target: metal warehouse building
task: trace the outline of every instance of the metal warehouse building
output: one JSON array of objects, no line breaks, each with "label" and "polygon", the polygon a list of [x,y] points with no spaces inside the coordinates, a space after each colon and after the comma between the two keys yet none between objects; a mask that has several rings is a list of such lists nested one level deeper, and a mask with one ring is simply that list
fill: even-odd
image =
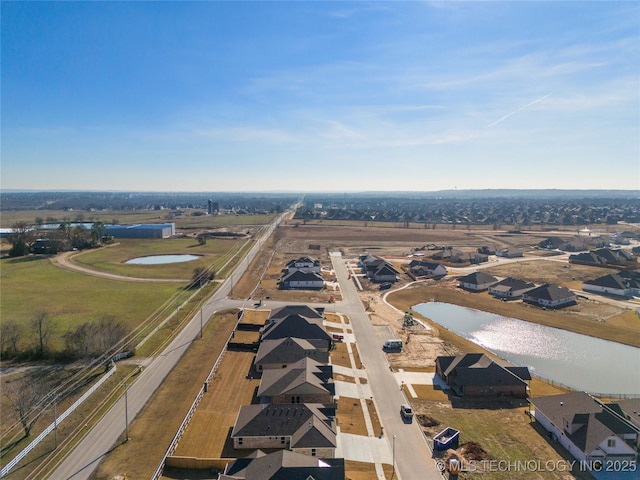
[{"label": "metal warehouse building", "polygon": [[163,224],[145,224],[123,225],[106,225],[105,230],[107,234],[116,238],[168,238],[175,235],[175,223],[167,223]]}]

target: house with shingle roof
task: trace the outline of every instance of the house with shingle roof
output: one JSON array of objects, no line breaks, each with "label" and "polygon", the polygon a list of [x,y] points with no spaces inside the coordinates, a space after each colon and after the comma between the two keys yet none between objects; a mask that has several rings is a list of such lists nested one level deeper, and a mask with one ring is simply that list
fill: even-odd
[{"label": "house with shingle roof", "polygon": [[491,286],[497,283],[498,279],[493,276],[480,271],[478,272],[474,272],[468,275],[458,278],[459,287],[469,290],[476,291],[480,291],[487,290]]},{"label": "house with shingle roof", "polygon": [[309,340],[298,338],[286,337],[278,339],[261,341],[254,362],[255,367],[258,372],[269,369],[283,369],[290,365],[304,358],[309,358],[323,364],[327,364],[329,360],[328,346],[325,340],[314,341],[313,339]]},{"label": "house with shingle roof", "polygon": [[522,295],[523,301],[546,308],[560,308],[566,306],[576,304],[576,295],[570,290],[565,287],[552,284],[545,284],[526,292]]},{"label": "house with shingle roof", "polygon": [[324,280],[321,274],[315,272],[302,269],[297,269],[285,274],[280,280],[280,287],[284,289],[320,289],[324,287]]},{"label": "house with shingle roof", "polygon": [[333,380],[333,366],[319,363],[309,358],[304,358],[284,368],[264,370],[258,390],[257,395],[262,403],[270,403],[274,404],[289,403],[332,403],[335,392],[335,386]]},{"label": "house with shingle roof", "polygon": [[528,382],[532,379],[528,367],[517,367],[505,361],[493,360],[485,354],[474,353],[455,356],[439,356],[436,360],[436,372],[449,387],[459,396],[506,396],[527,398]]},{"label": "house with shingle roof", "polygon": [[279,318],[270,317],[265,325],[261,330],[261,341],[279,339],[292,337],[309,340],[318,340],[317,345],[321,345],[323,340],[328,348],[331,345],[332,337],[326,332],[322,318],[310,318],[295,314],[290,314],[285,317]]},{"label": "house with shingle roof", "polygon": [[638,444],[638,431],[632,425],[610,408],[599,402],[584,392],[574,392],[565,394],[532,398],[528,401],[535,407],[534,418],[544,429],[548,431],[552,439],[561,443],[564,448],[575,458],[580,461],[593,462],[598,461],[604,463],[609,459],[634,461],[637,457],[637,452],[633,447]]},{"label": "house with shingle roof", "polygon": [[578,254],[572,255],[569,258],[569,263],[584,264],[598,266],[620,266],[620,267],[637,265],[637,258],[631,253],[621,249],[616,249],[602,248],[600,249]]},{"label": "house with shingle roof", "polygon": [[609,404],[608,406],[625,418],[639,430],[640,430],[640,398],[630,398],[628,399],[620,400],[612,404]]},{"label": "house with shingle roof", "polygon": [[321,269],[321,261],[307,256],[302,257],[289,261],[285,266],[287,272],[290,273],[294,271],[299,270],[311,271],[316,273],[320,273]]},{"label": "house with shingle roof", "polygon": [[508,277],[489,287],[489,293],[498,298],[509,299],[513,299],[521,297],[526,292],[536,287],[534,284],[523,280],[511,277]]},{"label": "house with shingle roof", "polygon": [[391,282],[397,281],[399,272],[390,264],[385,260],[379,257],[368,255],[361,255],[359,261],[359,265],[368,279],[376,283]]},{"label": "house with shingle roof", "polygon": [[447,270],[445,266],[438,263],[421,260],[412,260],[409,264],[409,271],[416,277],[442,277],[447,274]]},{"label": "house with shingle roof", "polygon": [[227,464],[224,473],[220,474],[217,480],[345,480],[345,469],[344,458],[327,458],[323,459],[286,450],[280,450],[267,454],[260,450],[256,450],[246,457],[239,458]]},{"label": "house with shingle roof", "polygon": [[231,435],[235,449],[287,449],[303,454],[325,458],[334,458],[336,445],[335,405],[310,404],[254,404],[241,406],[238,413]]},{"label": "house with shingle roof", "polygon": [[614,274],[610,274],[583,282],[582,289],[586,291],[620,296],[627,297],[640,296],[640,272],[632,270],[626,270]]},{"label": "house with shingle roof", "polygon": [[307,318],[322,318],[322,315],[316,310],[306,305],[286,305],[286,306],[275,308],[270,311],[269,320],[285,318],[287,316],[291,314],[295,314],[300,315]]}]

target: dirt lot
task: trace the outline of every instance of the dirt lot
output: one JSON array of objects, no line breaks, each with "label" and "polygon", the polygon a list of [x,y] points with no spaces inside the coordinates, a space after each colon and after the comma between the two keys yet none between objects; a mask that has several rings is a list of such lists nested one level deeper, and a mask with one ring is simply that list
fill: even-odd
[{"label": "dirt lot", "polygon": [[574,289],[580,289],[583,282],[589,280],[615,272],[612,270],[582,265],[570,264],[566,261],[557,261],[551,259],[547,260],[542,260],[519,262],[500,265],[484,269],[483,272],[499,277],[506,277],[510,276],[523,279],[537,284],[552,283]]}]

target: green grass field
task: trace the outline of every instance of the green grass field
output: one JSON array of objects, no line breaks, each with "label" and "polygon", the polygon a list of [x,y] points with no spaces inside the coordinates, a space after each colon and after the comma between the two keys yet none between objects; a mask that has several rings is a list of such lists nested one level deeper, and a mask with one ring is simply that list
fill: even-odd
[{"label": "green grass field", "polygon": [[55,267],[47,258],[30,256],[16,259],[4,258],[0,260],[0,279],[2,286],[0,293],[1,314],[3,321],[11,320],[26,327],[39,312],[45,312],[54,319],[56,334],[62,334],[70,328],[105,315],[113,316],[133,328],[142,322],[168,300],[181,292],[184,285],[167,283],[137,283],[104,279]]},{"label": "green grass field", "polygon": [[[170,279],[181,279],[189,281],[195,268],[200,267],[208,268],[212,265],[217,272],[223,265],[226,259],[230,258],[242,248],[246,240],[242,239],[208,239],[206,245],[199,245],[197,240],[189,238],[172,238],[163,240],[143,239],[118,239],[113,246],[86,251],[74,258],[74,262],[92,269],[125,276],[143,278]],[[126,264],[125,261],[138,257],[168,254],[183,254],[198,255],[199,259],[186,262],[156,265],[148,265]]]}]

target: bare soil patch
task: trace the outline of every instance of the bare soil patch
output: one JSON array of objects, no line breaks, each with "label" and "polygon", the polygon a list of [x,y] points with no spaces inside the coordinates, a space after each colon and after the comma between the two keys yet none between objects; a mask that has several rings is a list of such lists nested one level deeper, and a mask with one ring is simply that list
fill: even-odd
[{"label": "bare soil patch", "polygon": [[587,280],[591,280],[612,272],[609,270],[590,266],[571,264],[566,261],[542,260],[533,260],[531,261],[508,263],[487,268],[483,270],[486,273],[499,277],[514,277],[538,284],[551,283],[556,284],[570,288],[575,288],[576,284],[581,288],[582,283]]},{"label": "bare soil patch", "polygon": [[333,364],[349,368],[352,368],[351,361],[347,350],[346,343],[336,343],[334,349],[330,353],[331,361]]}]

